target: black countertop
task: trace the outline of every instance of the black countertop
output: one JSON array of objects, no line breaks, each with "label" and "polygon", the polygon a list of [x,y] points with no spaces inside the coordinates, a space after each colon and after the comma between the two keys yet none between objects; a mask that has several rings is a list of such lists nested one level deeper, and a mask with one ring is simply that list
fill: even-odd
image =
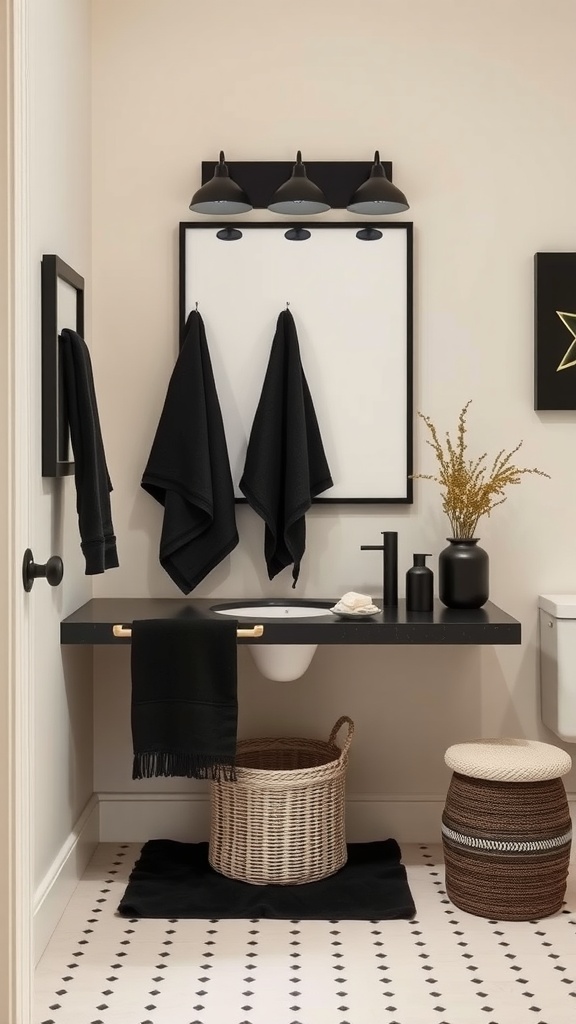
[{"label": "black countertop", "polygon": [[[400,601],[397,609],[383,611],[368,620],[342,620],[331,614],[327,607],[336,603],[336,599],[326,600],[327,610],[326,615],[305,619],[292,618],[282,621],[270,619],[240,619],[239,626],[248,627],[259,622],[264,626],[264,635],[258,639],[239,639],[238,643],[277,644],[372,644],[512,645],[521,643],[521,623],[489,601],[481,610],[458,611],[446,609],[439,601],[435,601],[433,613],[407,613],[404,599]],[[205,598],[201,599],[139,598],[97,598],[88,602],[61,622],[61,644],[121,645],[130,643],[130,639],[114,638],[111,627],[116,624],[129,627],[133,620],[179,616],[185,614],[214,617],[218,614],[210,610],[215,606],[234,603],[251,603],[250,599]],[[290,603],[290,599],[278,599],[278,604]],[[325,603],[311,598],[309,604]]]}]

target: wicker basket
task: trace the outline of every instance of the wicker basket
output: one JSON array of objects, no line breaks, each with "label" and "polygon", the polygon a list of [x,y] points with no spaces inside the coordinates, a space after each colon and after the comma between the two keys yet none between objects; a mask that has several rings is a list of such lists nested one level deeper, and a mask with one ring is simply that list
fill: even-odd
[{"label": "wicker basket", "polygon": [[[319,880],[337,872],[347,861],[344,821],[344,793],[348,751],[354,729],[353,721],[344,715],[336,722],[327,741],[301,738],[264,738],[239,741],[237,751],[237,782],[211,782],[211,829],[209,847],[209,862],[214,869],[227,877],[257,885],[274,884],[301,884]],[[335,743],[337,733],[345,722],[348,726],[348,733],[341,750]]]}]

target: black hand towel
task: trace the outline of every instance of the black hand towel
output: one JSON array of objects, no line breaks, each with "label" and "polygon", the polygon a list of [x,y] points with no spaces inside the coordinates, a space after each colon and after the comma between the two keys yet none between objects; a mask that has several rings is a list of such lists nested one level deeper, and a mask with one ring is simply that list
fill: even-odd
[{"label": "black hand towel", "polygon": [[250,435],[243,475],[239,486],[249,503],[265,522],[265,556],[270,580],[292,562],[294,587],[298,578],[306,537],[305,515],[314,497],[333,485],[311,396],[301,362],[297,335],[293,315],[286,309],[279,316],[263,387]]},{"label": "black hand towel", "polygon": [[107,468],[100,426],[90,355],[85,341],[74,330],[64,329],[60,336],[60,353],[62,361],[70,437],[75,463],[75,480],[80,537],[88,575],[99,574],[119,564],[111,515],[110,494],[112,487]]},{"label": "black hand towel", "polygon": [[237,719],[237,685],[236,620],[212,620],[184,618],[139,620],[133,622],[131,652],[132,694],[133,778],[164,776],[181,776],[202,779],[234,779]]},{"label": "black hand towel", "polygon": [[202,318],[196,310],[188,317],[184,342],[170,380],[163,409],[147,465],[141,481],[141,486],[165,507],[160,547],[160,561],[164,569],[184,594],[188,594],[238,543],[234,495],[223,423]]}]

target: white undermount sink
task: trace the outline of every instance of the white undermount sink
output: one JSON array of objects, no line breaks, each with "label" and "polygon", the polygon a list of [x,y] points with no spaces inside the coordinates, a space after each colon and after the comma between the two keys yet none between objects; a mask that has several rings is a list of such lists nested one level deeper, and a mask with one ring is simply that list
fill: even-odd
[{"label": "white undermount sink", "polygon": [[238,618],[248,618],[252,620],[268,618],[280,619],[293,618],[308,618],[328,615],[330,605],[326,603],[298,602],[289,602],[275,601],[271,602],[217,605],[212,607],[212,611]]},{"label": "white undermount sink", "polygon": [[[212,611],[239,619],[248,619],[255,624],[261,620],[274,619],[276,624],[281,620],[289,620],[325,616],[329,614],[330,602],[323,602],[273,599],[248,602],[234,602],[212,606]],[[248,645],[255,662],[262,675],[273,681],[290,681],[300,678],[308,668],[316,650],[318,644],[275,644],[258,643]]]}]

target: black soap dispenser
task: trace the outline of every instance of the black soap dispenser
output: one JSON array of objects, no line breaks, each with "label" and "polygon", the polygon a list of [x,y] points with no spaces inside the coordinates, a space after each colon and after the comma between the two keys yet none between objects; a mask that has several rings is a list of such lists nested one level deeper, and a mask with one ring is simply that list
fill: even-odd
[{"label": "black soap dispenser", "polygon": [[406,605],[407,611],[418,612],[431,612],[433,608],[433,571],[426,566],[425,560],[430,555],[418,553],[413,556],[415,564],[406,572]]}]

